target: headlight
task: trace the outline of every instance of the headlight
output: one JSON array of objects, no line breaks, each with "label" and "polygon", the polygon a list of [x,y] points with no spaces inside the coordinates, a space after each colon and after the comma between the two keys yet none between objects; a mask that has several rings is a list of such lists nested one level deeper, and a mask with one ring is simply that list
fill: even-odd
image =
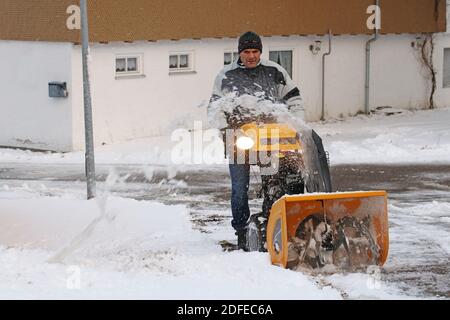
[{"label": "headlight", "polygon": [[243,150],[247,150],[251,149],[254,145],[255,143],[253,139],[249,137],[245,136],[240,136],[242,137],[237,138],[236,144],[238,148]]}]

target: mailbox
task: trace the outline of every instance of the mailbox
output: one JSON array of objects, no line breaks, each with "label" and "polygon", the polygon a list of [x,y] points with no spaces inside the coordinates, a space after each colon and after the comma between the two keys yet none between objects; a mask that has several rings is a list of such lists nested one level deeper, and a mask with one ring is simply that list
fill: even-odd
[{"label": "mailbox", "polygon": [[66,97],[68,96],[67,85],[67,83],[65,82],[49,82],[49,97],[55,98]]}]

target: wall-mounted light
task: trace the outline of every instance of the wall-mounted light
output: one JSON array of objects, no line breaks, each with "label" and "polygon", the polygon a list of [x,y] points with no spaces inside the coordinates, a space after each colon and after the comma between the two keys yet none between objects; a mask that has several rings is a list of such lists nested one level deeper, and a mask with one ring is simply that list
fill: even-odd
[{"label": "wall-mounted light", "polygon": [[414,41],[411,42],[411,47],[417,50],[420,50],[423,46],[425,41],[423,37],[419,36],[417,36]]},{"label": "wall-mounted light", "polygon": [[312,53],[312,54],[317,55],[321,50],[322,42],[320,40],[316,40],[314,43],[309,46],[309,48]]}]

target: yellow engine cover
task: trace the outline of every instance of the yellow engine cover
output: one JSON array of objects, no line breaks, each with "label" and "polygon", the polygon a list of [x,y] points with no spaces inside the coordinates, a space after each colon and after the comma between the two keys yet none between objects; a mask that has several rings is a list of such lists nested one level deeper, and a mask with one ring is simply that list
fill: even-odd
[{"label": "yellow engine cover", "polygon": [[251,151],[257,152],[262,151],[300,151],[301,147],[296,130],[287,124],[280,124],[276,123],[270,124],[264,124],[250,123],[241,127],[242,132],[247,136],[253,139],[255,143]]}]

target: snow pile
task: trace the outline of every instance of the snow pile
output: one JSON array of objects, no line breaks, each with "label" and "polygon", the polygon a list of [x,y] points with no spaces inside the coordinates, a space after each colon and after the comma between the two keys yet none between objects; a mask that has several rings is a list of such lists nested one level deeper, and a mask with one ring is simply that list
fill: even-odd
[{"label": "snow pile", "polygon": [[372,163],[450,163],[450,109],[438,109],[429,111],[404,112],[400,114],[389,116],[382,115],[366,116],[360,116],[342,121],[332,121],[325,123],[316,123],[311,126],[323,137],[325,147],[329,153],[332,164]]},{"label": "snow pile", "polygon": [[[96,163],[107,164],[166,164],[170,163],[170,149],[174,146],[169,137],[156,137],[148,139],[137,139],[133,141],[112,146],[104,146],[96,147],[95,157]],[[85,155],[84,151],[79,151],[64,153],[47,152],[13,149],[4,149],[0,148],[0,161],[3,162],[49,163],[80,164],[84,163],[85,159]]]},{"label": "snow pile", "polygon": [[[107,197],[92,201],[85,201],[71,196],[52,198],[38,196],[22,197],[10,197],[0,193],[0,253],[0,299],[18,298],[34,299],[123,298],[176,299],[342,299],[341,289],[334,287],[332,282],[322,283],[311,276],[282,269],[271,265],[267,253],[246,253],[242,252],[224,253],[213,238],[192,229],[187,210],[182,206],[167,206],[156,202],[138,201],[116,197]],[[340,285],[359,288],[364,294],[349,292],[354,297],[397,298],[393,289],[384,290],[374,289],[367,285],[371,275],[361,274],[356,283],[354,277],[342,275],[339,279]]]},{"label": "snow pile", "polygon": [[[394,289],[389,286],[389,282],[384,279],[385,276],[382,274],[380,269],[374,268],[368,270],[368,274],[357,273],[342,275],[344,274],[335,274],[325,278],[326,282],[324,283],[332,283],[334,288],[335,288],[346,293],[346,298],[351,299],[365,300],[380,299],[415,299],[413,296],[407,297],[396,294]],[[386,292],[392,292],[392,295],[387,295]]]}]

